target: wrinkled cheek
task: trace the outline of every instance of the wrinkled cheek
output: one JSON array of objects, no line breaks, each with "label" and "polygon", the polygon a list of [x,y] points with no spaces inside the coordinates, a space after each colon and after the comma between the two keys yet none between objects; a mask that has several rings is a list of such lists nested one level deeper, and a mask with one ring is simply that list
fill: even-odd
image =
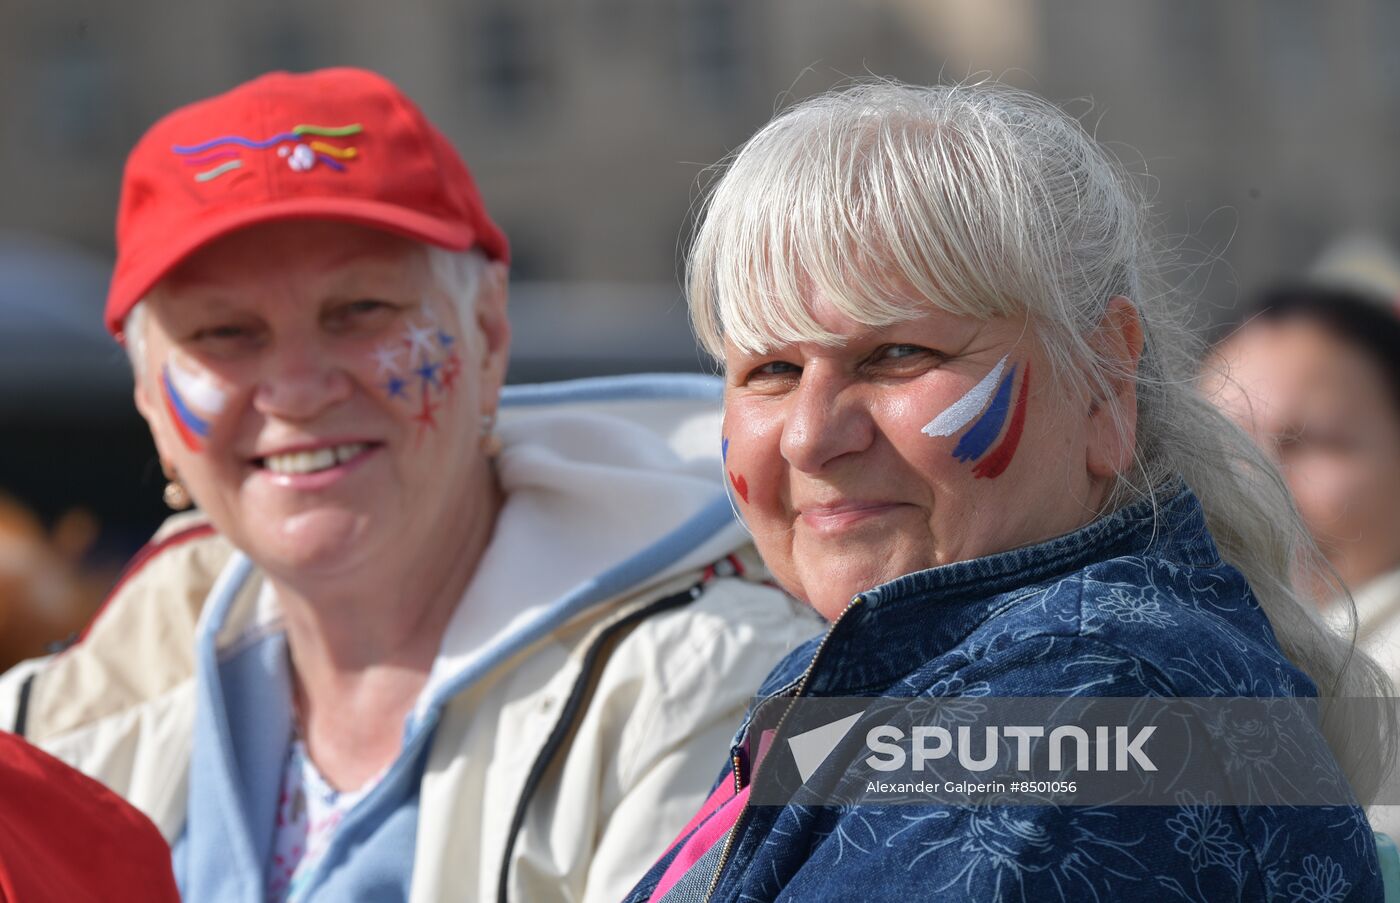
[{"label": "wrinkled cheek", "polygon": [[448,403],[457,393],[462,377],[461,340],[454,330],[444,328],[435,319],[421,313],[408,321],[400,332],[378,343],[357,364],[365,368],[364,382],[375,386],[386,404],[399,410],[415,424],[418,444],[440,428]]}]

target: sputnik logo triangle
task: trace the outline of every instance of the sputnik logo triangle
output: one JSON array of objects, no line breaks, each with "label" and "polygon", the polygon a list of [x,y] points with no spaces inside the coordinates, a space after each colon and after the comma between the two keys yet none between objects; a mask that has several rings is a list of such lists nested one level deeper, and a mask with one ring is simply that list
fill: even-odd
[{"label": "sputnik logo triangle", "polygon": [[859,712],[822,726],[791,737],[788,742],[801,778],[805,784],[861,717]]}]

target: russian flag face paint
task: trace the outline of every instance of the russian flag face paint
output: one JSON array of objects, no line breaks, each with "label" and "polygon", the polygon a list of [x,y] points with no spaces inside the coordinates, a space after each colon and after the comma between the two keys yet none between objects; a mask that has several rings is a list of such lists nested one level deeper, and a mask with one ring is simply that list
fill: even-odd
[{"label": "russian flag face paint", "polygon": [[1009,356],[1003,356],[989,373],[970,390],[950,405],[929,423],[922,428],[923,433],[931,437],[948,437],[953,435],[964,427],[984,409],[996,390],[1006,365]]},{"label": "russian flag face paint", "polygon": [[[1030,371],[1030,364],[1007,366],[1009,356],[1004,356],[982,380],[924,427],[921,432],[931,437],[949,437],[971,424],[959,440],[951,454],[960,461],[977,461],[972,471],[977,478],[995,478],[1006,470],[1018,446],[1024,426]],[[1021,375],[1019,390],[1013,393],[1018,371]]]},{"label": "russian flag face paint", "polygon": [[213,377],[196,365],[185,363],[171,355],[162,368],[162,388],[167,410],[176,429],[185,445],[193,451],[201,451],[210,431],[212,418],[222,412],[227,401],[227,395],[217,384]]}]

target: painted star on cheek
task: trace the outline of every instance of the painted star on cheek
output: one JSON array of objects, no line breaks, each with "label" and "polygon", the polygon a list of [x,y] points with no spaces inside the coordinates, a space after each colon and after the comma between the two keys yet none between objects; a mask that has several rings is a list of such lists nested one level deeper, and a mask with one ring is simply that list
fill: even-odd
[{"label": "painted star on cheek", "polygon": [[385,345],[375,349],[373,355],[378,367],[378,374],[382,376],[387,373],[399,373],[398,356],[403,353],[401,349],[392,345]]},{"label": "painted star on cheek", "polygon": [[431,327],[421,327],[413,324],[409,324],[404,335],[404,341],[409,351],[410,363],[421,358],[426,360],[436,349],[433,344],[435,330]]},{"label": "painted star on cheek", "polygon": [[425,389],[429,386],[434,386],[438,385],[437,371],[441,368],[442,364],[429,361],[426,361],[414,371],[423,381]]},{"label": "painted star on cheek", "polygon": [[448,333],[441,330],[439,330],[437,334],[437,339],[442,348],[446,349],[451,347],[456,341],[455,337]]},{"label": "painted star on cheek", "polygon": [[461,363],[460,359],[456,353],[451,353],[444,363],[441,381],[443,390],[448,391],[454,387],[457,378],[460,374],[461,370]]},{"label": "painted star on cheek", "polygon": [[407,398],[407,381],[395,374],[383,385],[391,398]]},{"label": "painted star on cheek", "polygon": [[418,438],[419,442],[428,429],[436,429],[437,424],[435,414],[439,406],[432,403],[425,392],[422,402],[421,410],[411,419],[419,424]]}]

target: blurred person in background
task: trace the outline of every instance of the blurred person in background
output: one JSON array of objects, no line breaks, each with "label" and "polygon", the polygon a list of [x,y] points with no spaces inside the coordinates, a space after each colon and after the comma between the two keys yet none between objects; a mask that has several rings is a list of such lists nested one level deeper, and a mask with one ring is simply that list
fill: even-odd
[{"label": "blurred person in background", "polygon": [[49,647],[75,634],[88,621],[101,597],[97,575],[86,573],[81,560],[94,540],[97,528],[91,516],[81,511],[71,511],[61,517],[51,531],[46,531],[36,516],[16,501],[0,494],[0,672],[25,659],[43,654]]},{"label": "blurred person in background", "polygon": [[396,87],[368,71],[335,68],[304,75],[271,74],[166,116],[139,141],[125,169],[107,327],[125,342],[135,373],[135,396],[168,477],[167,503],[200,509],[171,520],[131,568],[81,642],[55,658],[22,664],[0,685],[0,720],[136,803],[168,837],[182,895],[196,901],[317,900],[613,901],[622,895],[704,796],[752,685],[813,628],[765,578],[719,484],[718,383],[706,378],[623,378],[503,391],[510,335],[506,304],[508,248],[455,149]]},{"label": "blurred person in background", "polygon": [[[1299,282],[1263,293],[1247,322],[1216,345],[1202,367],[1201,390],[1246,430],[1278,465],[1317,547],[1355,600],[1356,635],[1359,645],[1387,669],[1393,680],[1400,680],[1400,315],[1392,305],[1354,289]],[[1331,576],[1320,571],[1309,588],[1329,621],[1350,634],[1350,608]]]}]

